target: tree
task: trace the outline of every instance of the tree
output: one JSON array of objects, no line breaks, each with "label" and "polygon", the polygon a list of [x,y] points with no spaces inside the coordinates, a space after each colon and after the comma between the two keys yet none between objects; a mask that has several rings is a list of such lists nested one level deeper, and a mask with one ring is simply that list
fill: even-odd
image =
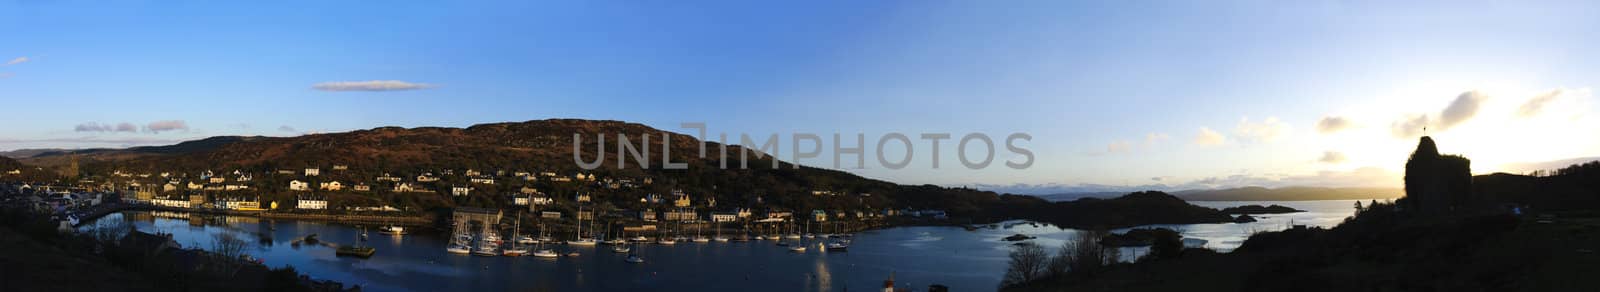
[{"label": "tree", "polygon": [[1001,284],[1002,288],[1030,282],[1044,277],[1048,267],[1050,258],[1043,248],[1035,244],[1027,243],[1015,247],[1009,255],[1010,259],[1009,265]]},{"label": "tree", "polygon": [[1116,247],[1103,245],[1100,240],[1106,237],[1110,232],[1097,229],[1095,230],[1087,230],[1078,232],[1073,239],[1064,244],[1058,256],[1066,268],[1067,272],[1081,274],[1094,274],[1105,267],[1120,261],[1120,250]]},{"label": "tree", "polygon": [[1176,231],[1168,229],[1156,229],[1149,256],[1158,259],[1170,259],[1180,257],[1184,248],[1182,241],[1182,235]]}]

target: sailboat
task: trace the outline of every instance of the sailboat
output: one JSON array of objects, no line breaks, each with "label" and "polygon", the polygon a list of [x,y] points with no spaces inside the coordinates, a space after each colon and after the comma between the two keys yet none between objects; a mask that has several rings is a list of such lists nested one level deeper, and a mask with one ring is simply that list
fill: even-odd
[{"label": "sailboat", "polygon": [[472,250],[468,247],[471,240],[470,236],[458,233],[453,236],[450,245],[447,246],[447,252],[453,254],[469,254]]},{"label": "sailboat", "polygon": [[518,247],[517,244],[521,242],[524,236],[520,236],[520,223],[521,213],[518,213],[517,220],[514,225],[514,233],[513,238],[517,238],[511,245],[511,247],[505,249],[501,254],[505,256],[512,257],[521,256],[529,252],[529,248],[525,247]]},{"label": "sailboat", "polygon": [[806,233],[804,234],[804,238],[809,239],[815,238],[815,235],[810,231],[809,224],[809,220],[806,224]]},{"label": "sailboat", "polygon": [[481,238],[472,252],[473,255],[486,256],[495,256],[499,254],[495,251],[499,249],[497,239],[498,237],[492,234],[487,234]]},{"label": "sailboat", "polygon": [[716,234],[713,238],[714,241],[721,242],[726,242],[730,241],[730,238],[722,236],[720,232],[721,231],[720,224],[718,224],[719,226],[716,226],[715,230]]},{"label": "sailboat", "polygon": [[702,235],[703,228],[703,224],[696,227],[696,231],[697,229],[696,236],[691,241],[698,243],[703,243],[710,242],[711,239]]},{"label": "sailboat", "polygon": [[587,246],[592,246],[597,243],[595,239],[591,238],[584,238],[582,235],[582,207],[580,204],[578,211],[575,215],[577,219],[577,221],[575,233],[576,239],[566,242],[570,245]]},{"label": "sailboat", "polygon": [[[544,247],[545,241],[540,241],[539,244],[538,250],[534,251],[531,255],[535,257],[544,258],[556,258],[560,256],[559,254],[550,249]],[[541,232],[546,232],[548,231],[541,227]],[[541,238],[545,238],[547,236],[541,235]]]},{"label": "sailboat", "polygon": [[362,232],[359,237],[360,237],[360,241],[367,241],[369,237],[368,238],[368,233],[365,227],[363,227]]}]

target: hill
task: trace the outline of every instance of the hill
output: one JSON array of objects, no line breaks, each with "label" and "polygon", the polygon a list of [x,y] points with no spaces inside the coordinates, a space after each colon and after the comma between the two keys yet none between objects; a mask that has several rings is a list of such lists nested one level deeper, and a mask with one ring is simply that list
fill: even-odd
[{"label": "hill", "polygon": [[1316,200],[1362,200],[1375,199],[1379,200],[1400,198],[1403,194],[1403,190],[1396,188],[1340,188],[1318,187],[1291,187],[1275,188],[1253,187],[1210,190],[1189,190],[1174,192],[1178,197],[1193,201],[1293,201]]},{"label": "hill", "polygon": [[[374,192],[363,194],[324,192],[335,205],[390,205],[428,209],[459,206],[509,207],[507,195],[525,187],[534,187],[559,200],[569,200],[574,193],[590,193],[602,208],[630,209],[651,207],[639,202],[648,194],[667,194],[676,189],[694,196],[696,206],[708,206],[713,198],[717,209],[743,207],[755,209],[820,210],[880,210],[886,208],[939,209],[964,220],[989,221],[1017,218],[1069,223],[1069,227],[1104,218],[1105,224],[1118,225],[1139,222],[1196,223],[1178,222],[1167,212],[1135,211],[1132,206],[1151,202],[1158,211],[1182,200],[1130,200],[1055,205],[1033,196],[1004,195],[987,191],[926,185],[903,185],[861,177],[841,171],[806,167],[751,153],[748,169],[738,169],[742,147],[698,140],[691,136],[659,130],[633,122],[553,119],[511,123],[480,124],[465,128],[424,127],[418,128],[385,127],[347,132],[287,137],[216,137],[166,146],[42,153],[26,160],[30,163],[57,165],[76,157],[83,173],[94,179],[119,170],[125,173],[169,173],[182,177],[205,171],[255,173],[254,190],[267,200],[290,201],[296,193],[287,190],[288,181],[370,183]],[[392,184],[373,180],[384,173],[408,179],[430,173],[438,176],[452,170],[458,175],[443,175],[439,182],[420,185],[439,194],[448,194],[452,186],[473,186],[472,196],[425,195],[389,192]],[[550,172],[565,176],[582,173],[604,178],[655,181],[632,188],[613,188],[597,183],[553,183],[548,179],[526,182],[509,176],[516,172]],[[625,167],[619,167],[618,135],[626,135],[635,149],[648,149],[651,168],[641,170],[631,157]],[[605,135],[604,157],[598,169],[582,170],[574,160],[574,134],[583,137],[578,152],[585,161],[601,155],[597,135]],[[462,173],[465,169],[499,175],[500,183],[489,185],[470,183]],[[687,164],[687,169],[663,169],[661,151],[669,148],[671,162]],[[305,168],[321,168],[324,175],[309,178],[298,173]],[[729,169],[722,169],[718,153],[727,150]],[[1054,215],[1061,213],[1102,215],[1094,218]],[[1107,209],[1068,206],[1106,205]],[[1204,208],[1194,207],[1178,213],[1188,214]],[[707,157],[699,157],[701,147],[706,147]],[[1109,210],[1128,211],[1128,214],[1112,214]],[[641,135],[651,135],[646,146]],[[348,168],[334,171],[333,164]],[[282,169],[296,174],[277,174]]]}]

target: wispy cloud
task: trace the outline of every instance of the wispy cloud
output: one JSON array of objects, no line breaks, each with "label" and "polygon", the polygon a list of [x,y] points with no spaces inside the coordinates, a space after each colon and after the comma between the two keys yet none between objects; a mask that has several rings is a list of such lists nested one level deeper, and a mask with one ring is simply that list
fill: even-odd
[{"label": "wispy cloud", "polygon": [[1348,159],[1344,153],[1337,151],[1325,151],[1322,155],[1318,160],[1319,162],[1331,164],[1339,164],[1344,162]]},{"label": "wispy cloud", "polygon": [[296,129],[290,126],[286,125],[281,126],[277,128],[278,131],[287,132],[297,132]]},{"label": "wispy cloud", "polygon": [[1391,132],[1396,138],[1409,139],[1424,134],[1422,130],[1426,127],[1434,131],[1444,131],[1469,120],[1476,116],[1482,105],[1489,97],[1477,91],[1469,91],[1461,94],[1439,113],[1437,119],[1433,118],[1426,114],[1408,116],[1391,124]]},{"label": "wispy cloud", "polygon": [[1210,146],[1221,145],[1226,141],[1226,137],[1220,133],[1207,127],[1201,127],[1198,134],[1193,141],[1195,144],[1203,146]]},{"label": "wispy cloud", "polygon": [[1488,96],[1484,95],[1477,91],[1470,91],[1461,94],[1441,113],[1439,123],[1440,130],[1445,130],[1468,120],[1475,116],[1479,110],[1482,102],[1488,99]]},{"label": "wispy cloud", "polygon": [[1113,153],[1117,153],[1126,152],[1132,149],[1133,145],[1127,141],[1122,141],[1118,140],[1107,145],[1107,152]]},{"label": "wispy cloud", "polygon": [[150,123],[144,127],[147,132],[158,133],[169,131],[180,131],[178,130],[186,131],[190,129],[186,122],[179,120],[166,120],[164,121],[158,121]]},{"label": "wispy cloud", "polygon": [[311,87],[316,90],[340,92],[347,91],[399,91],[425,89],[434,87],[433,85],[421,83],[414,83],[396,80],[371,80],[367,81],[343,81],[318,83]]},{"label": "wispy cloud", "polygon": [[1290,126],[1286,123],[1279,120],[1275,117],[1269,117],[1259,123],[1253,122],[1247,117],[1240,120],[1234,131],[1235,136],[1243,141],[1250,142],[1274,142],[1290,131]]},{"label": "wispy cloud", "polygon": [[1326,116],[1317,121],[1316,128],[1319,133],[1326,134],[1333,134],[1353,126],[1353,123],[1347,118],[1336,116]]},{"label": "wispy cloud", "polygon": [[137,132],[137,127],[130,123],[120,123],[115,125],[109,124],[102,124],[95,122],[87,122],[74,126],[74,132]]},{"label": "wispy cloud", "polygon": [[1546,104],[1550,103],[1565,93],[1565,89],[1556,89],[1549,92],[1537,95],[1532,98],[1519,107],[1517,114],[1520,117],[1525,118],[1537,116],[1542,112]]},{"label": "wispy cloud", "polygon": [[23,56],[25,57],[18,57],[10,60],[5,63],[6,66],[15,65],[31,61],[31,59],[27,57]]},{"label": "wispy cloud", "polygon": [[156,138],[144,136],[129,136],[110,138],[94,136],[84,136],[82,137],[48,138],[34,139],[24,139],[0,138],[0,144],[44,143],[72,143],[95,144],[136,145],[167,144],[185,141],[185,139],[171,138]]}]

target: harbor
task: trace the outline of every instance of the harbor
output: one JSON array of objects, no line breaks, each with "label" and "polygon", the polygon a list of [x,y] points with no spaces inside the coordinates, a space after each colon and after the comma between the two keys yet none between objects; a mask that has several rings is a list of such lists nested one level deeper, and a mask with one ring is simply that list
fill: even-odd
[{"label": "harbor", "polygon": [[[83,225],[85,229],[116,220],[131,220],[140,231],[169,233],[183,246],[208,247],[219,234],[228,233],[255,240],[244,252],[272,267],[292,266],[305,273],[374,291],[411,291],[502,290],[607,291],[672,290],[730,291],[783,287],[811,291],[840,291],[878,288],[891,272],[899,285],[923,289],[936,283],[958,291],[989,290],[999,283],[1012,243],[1001,239],[1017,234],[1028,234],[1040,246],[1059,246],[1077,231],[1017,221],[966,228],[947,226],[904,226],[860,231],[851,234],[848,249],[832,249],[822,232],[789,240],[787,233],[774,240],[767,235],[738,236],[731,233],[737,224],[731,222],[722,234],[728,241],[717,241],[715,232],[702,232],[709,240],[697,241],[692,223],[679,234],[690,240],[661,244],[658,232],[622,232],[615,227],[590,245],[572,245],[573,229],[543,232],[535,225],[511,223],[501,236],[502,248],[494,255],[457,254],[445,251],[453,239],[450,229],[406,229],[400,234],[378,233],[380,226],[175,212],[123,211]],[[1281,203],[1311,212],[1274,216],[1249,224],[1198,224],[1173,227],[1185,230],[1185,236],[1210,240],[1206,247],[1223,251],[1230,250],[1252,230],[1272,230],[1290,222],[1320,226],[1335,224],[1349,214],[1347,201]],[[341,256],[338,247],[359,245],[376,250],[371,257]],[[530,247],[526,256],[505,256],[504,248]],[[314,233],[320,244],[292,243]],[[1135,258],[1144,251],[1128,247],[1122,255]],[[1253,202],[1228,202],[1214,207],[1257,204]],[[534,240],[532,245],[516,243],[519,236]],[[550,249],[552,256],[538,256],[538,250]],[[603,222],[594,234],[606,233]],[[804,252],[792,251],[793,247],[806,247]],[[514,214],[503,221],[516,221]]]}]

